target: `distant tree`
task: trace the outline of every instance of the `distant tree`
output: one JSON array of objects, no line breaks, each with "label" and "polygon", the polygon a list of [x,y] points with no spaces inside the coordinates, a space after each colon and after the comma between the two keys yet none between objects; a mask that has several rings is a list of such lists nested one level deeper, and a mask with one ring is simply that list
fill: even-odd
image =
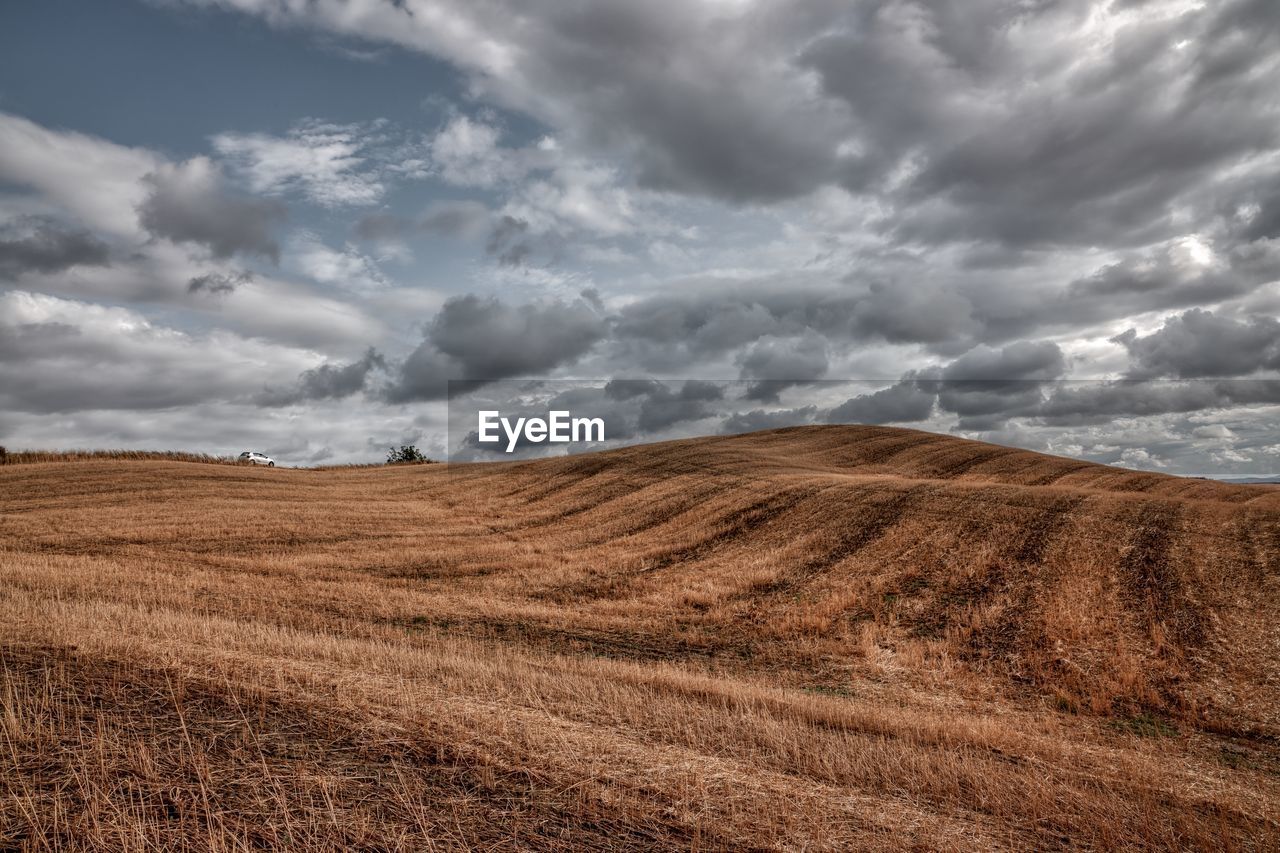
[{"label": "distant tree", "polygon": [[5,464],[7,460],[6,450],[4,446],[0,446],[0,464]]},{"label": "distant tree", "polygon": [[393,446],[389,448],[388,454],[386,460],[387,464],[412,463],[425,463],[430,461],[427,457],[420,452],[414,445],[402,445],[398,450]]}]

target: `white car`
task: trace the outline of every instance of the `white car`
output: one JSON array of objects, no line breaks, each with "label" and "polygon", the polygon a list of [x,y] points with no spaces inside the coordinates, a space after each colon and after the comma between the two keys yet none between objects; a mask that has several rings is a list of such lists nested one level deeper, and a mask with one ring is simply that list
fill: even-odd
[{"label": "white car", "polygon": [[252,451],[245,451],[240,454],[239,459],[240,462],[246,462],[258,465],[265,465],[269,467],[275,467],[275,463],[273,459],[261,453]]}]

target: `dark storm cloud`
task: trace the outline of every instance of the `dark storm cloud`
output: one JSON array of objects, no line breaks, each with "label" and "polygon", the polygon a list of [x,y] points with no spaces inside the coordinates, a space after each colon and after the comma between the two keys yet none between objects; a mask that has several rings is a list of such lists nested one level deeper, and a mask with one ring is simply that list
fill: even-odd
[{"label": "dark storm cloud", "polygon": [[[661,362],[680,350],[696,356],[719,354],[749,343],[764,335],[790,328],[798,332],[803,330],[803,323],[787,315],[804,311],[803,300],[789,300],[780,294],[778,300],[792,302],[788,306],[766,305],[764,301],[775,302],[764,293],[759,301],[750,295],[695,293],[683,296],[667,295],[657,296],[628,305],[619,312],[615,328],[616,335],[623,342],[633,341],[641,345],[641,354],[648,360]],[[685,361],[685,357],[677,356],[675,361]]]},{"label": "dark storm cloud", "polygon": [[639,432],[659,432],[680,423],[703,420],[715,416],[717,412],[713,405],[723,398],[724,392],[722,387],[713,383],[692,380],[683,383],[677,392],[665,384],[654,384],[643,397],[636,423]]},{"label": "dark storm cloud", "polygon": [[1204,267],[1185,261],[1185,248],[1173,246],[1134,256],[1102,268],[1089,277],[1072,282],[1058,305],[1068,317],[1081,322],[1148,311],[1211,303],[1247,293],[1260,283],[1258,278],[1229,266]]},{"label": "dark storm cloud", "polygon": [[1214,381],[1195,380],[1176,382],[1148,381],[1068,382],[1058,384],[1034,415],[1038,421],[1048,425],[1071,426],[1106,423],[1118,417],[1141,417],[1237,407],[1280,404],[1280,380],[1257,380],[1223,379]]},{"label": "dark storm cloud", "polygon": [[816,334],[809,334],[801,337],[780,339],[771,337],[759,339],[743,353],[739,361],[744,378],[785,381],[789,380],[804,381],[819,378],[828,370],[828,360],[825,340]]},{"label": "dark storm cloud", "polygon": [[1147,336],[1140,336],[1132,328],[1115,339],[1129,351],[1133,364],[1129,375],[1136,377],[1168,376],[1181,378],[1242,376],[1266,369],[1280,370],[1280,322],[1273,317],[1253,316],[1239,321],[1204,310],[1194,309],[1166,321],[1160,329]]},{"label": "dark storm cloud", "polygon": [[188,292],[194,294],[200,293],[213,294],[225,294],[230,293],[240,286],[254,281],[251,273],[246,270],[233,273],[219,273],[215,272],[193,277],[188,282]]},{"label": "dark storm cloud", "polygon": [[1280,176],[1272,175],[1268,181],[1258,183],[1231,199],[1238,210],[1249,205],[1255,208],[1248,212],[1244,225],[1240,229],[1240,237],[1246,241],[1280,238]]},{"label": "dark storm cloud", "polygon": [[605,334],[604,323],[586,303],[579,300],[569,303],[559,301],[511,306],[497,299],[470,295],[448,300],[432,323],[428,336],[435,348],[458,361],[465,371],[465,378],[502,378],[525,372],[536,373],[554,368],[582,355]]},{"label": "dark storm cloud", "polygon": [[672,369],[739,350],[737,361],[745,378],[806,380],[825,375],[829,351],[853,343],[925,344],[942,352],[964,351],[994,323],[1004,324],[1010,337],[1035,324],[1029,319],[1011,323],[1011,300],[991,298],[988,306],[933,281],[874,281],[867,286],[852,280],[827,284],[799,283],[780,278],[763,278],[731,289],[695,282],[671,288],[679,294],[664,294],[629,304],[618,311],[613,329],[619,349],[629,358],[655,370]]},{"label": "dark storm cloud", "polygon": [[535,250],[529,236],[529,225],[527,221],[504,214],[494,224],[486,243],[486,252],[503,266],[523,266]]},{"label": "dark storm cloud", "polygon": [[[992,433],[1006,430],[1011,421],[1043,427],[1077,427],[1112,423],[1118,418],[1144,418],[1222,410],[1246,411],[1251,407],[1280,405],[1280,379],[1236,379],[1171,381],[1155,380],[1045,380],[1035,379],[994,381],[929,379],[913,375],[886,389],[855,397],[821,415],[827,422],[905,424],[927,421],[936,413],[957,415],[954,428],[961,433]],[[1266,429],[1261,443],[1274,444],[1274,431]],[[1027,442],[1025,434],[1016,444]]]},{"label": "dark storm cloud", "polygon": [[833,423],[898,424],[925,421],[932,415],[938,392],[934,384],[923,385],[913,379],[906,379],[896,384],[875,392],[854,397],[826,413],[826,421]]},{"label": "dark storm cloud", "polygon": [[58,272],[77,266],[103,266],[109,263],[109,247],[87,231],[65,228],[54,220],[42,217],[26,217],[19,220],[0,234],[0,276],[11,278],[27,272],[48,273]]},{"label": "dark storm cloud", "polygon": [[980,346],[962,356],[943,369],[938,387],[938,405],[941,410],[959,415],[959,429],[977,431],[993,429],[1009,418],[1033,414],[1043,402],[1042,382],[1059,378],[1065,370],[1065,360],[1057,344],[1050,342],[1024,342],[1010,344],[999,349]]},{"label": "dark storm cloud", "polygon": [[976,347],[939,370],[912,372],[890,387],[851,398],[825,414],[828,422],[888,424],[921,422],[930,418],[935,410],[959,416],[958,428],[968,431],[981,431],[996,428],[1010,418],[1034,415],[1044,401],[1044,384],[1061,376],[1065,370],[1065,359],[1055,343],[1023,341],[997,349],[985,346]]},{"label": "dark storm cloud", "polygon": [[734,289],[697,285],[673,287],[680,295],[661,295],[629,304],[618,312],[614,329],[619,345],[629,356],[654,369],[667,369],[748,347],[738,357],[744,377],[766,379],[814,379],[826,373],[828,342],[885,341],[892,343],[938,343],[960,339],[973,331],[970,302],[932,286],[877,282],[865,288],[852,283],[820,285],[776,279],[762,279]]},{"label": "dark storm cloud", "polygon": [[75,413],[88,410],[151,411],[198,404],[213,399],[233,399],[241,395],[241,377],[225,369],[230,365],[204,365],[174,342],[153,339],[154,350],[140,353],[137,340],[101,329],[89,330],[67,323],[53,322],[7,325],[0,322],[0,409],[41,414]]},{"label": "dark storm cloud", "polygon": [[818,414],[817,406],[810,405],[792,409],[768,411],[759,409],[735,413],[725,418],[719,431],[723,434],[736,434],[810,424]]},{"label": "dark storm cloud", "polygon": [[[1092,46],[1080,35],[1097,3],[1049,3],[1012,9],[1005,2],[915,3],[889,1],[858,5],[855,26],[823,36],[807,50],[803,59],[820,74],[826,92],[850,106],[861,142],[845,183],[854,188],[889,194],[895,202],[883,228],[898,239],[926,243],[988,241],[1011,246],[1099,245],[1132,247],[1173,234],[1176,203],[1227,164],[1273,148],[1277,141],[1276,105],[1266,69],[1274,73],[1274,7],[1269,17],[1253,2],[1220,3],[1179,17],[1139,17],[1119,28],[1110,49],[1079,63],[1079,52]],[[883,178],[908,161],[914,164],[913,175],[894,190],[880,188]],[[1035,38],[1037,32],[1059,36],[1057,44]]]},{"label": "dark storm cloud", "polygon": [[267,389],[254,400],[261,406],[281,406],[292,405],[311,400],[334,399],[344,398],[365,390],[370,374],[376,370],[387,371],[386,359],[371,346],[362,358],[348,364],[334,364],[326,363],[303,372],[294,388],[286,390]]},{"label": "dark storm cloud", "polygon": [[[1269,149],[1276,141],[1275,105],[1264,73],[1274,60],[1275,13],[1256,2],[1225,2],[1183,16],[1137,18],[1120,27],[1110,48],[1080,63],[1080,52],[1095,49],[1092,14],[1102,3],[1064,2],[1013,5],[1001,0],[942,2],[870,0],[858,4],[810,3],[766,4],[734,22],[703,19],[686,4],[603,3],[524,23],[512,37],[525,52],[519,71],[529,89],[556,103],[556,117],[592,143],[628,152],[645,180],[658,186],[739,201],[789,197],[835,182],[891,199],[895,216],[884,227],[903,239],[936,242],[985,240],[1014,245],[1135,245],[1169,231],[1174,201],[1226,163]],[[824,97],[796,97],[808,72],[816,73]],[[682,62],[653,62],[653,56],[680,57]],[[910,174],[904,182],[893,177],[906,166]]]},{"label": "dark storm cloud", "polygon": [[1061,376],[1065,368],[1065,362],[1061,350],[1057,344],[1050,342],[1028,342],[1024,341],[1007,345],[999,349],[983,346],[977,347],[949,364],[941,373],[941,379],[946,380],[953,386],[961,384],[958,380],[978,380],[986,383],[1009,380],[1017,381],[1037,379],[1053,379]]},{"label": "dark storm cloud", "polygon": [[445,395],[447,379],[495,380],[513,376],[536,375],[577,360],[606,335],[606,323],[585,300],[544,302],[513,306],[499,300],[469,295],[448,300],[428,327],[424,340],[401,366],[398,381],[387,391],[390,401],[401,402],[414,399],[439,399]]},{"label": "dark storm cloud", "polygon": [[1215,245],[1218,254],[1209,264],[1197,261],[1184,241],[1177,241],[1145,251],[1128,253],[1091,273],[1062,285],[1053,282],[1008,280],[985,283],[971,280],[947,293],[957,320],[951,327],[952,334],[932,341],[920,336],[935,351],[950,355],[957,344],[985,343],[991,345],[1044,332],[1068,332],[1144,313],[1210,305],[1244,297],[1280,275],[1280,254],[1264,243],[1234,245],[1224,239],[1223,245]]},{"label": "dark storm cloud", "polygon": [[890,343],[916,343],[939,344],[962,339],[979,331],[981,320],[972,301],[941,284],[928,281],[890,282],[875,281],[870,284],[867,294],[856,302],[852,316],[853,328],[859,335],[869,338],[878,337]]},{"label": "dark storm cloud", "polygon": [[756,380],[747,391],[748,398],[765,402],[776,402],[781,392],[788,388],[819,378],[825,374],[829,366],[826,340],[819,335],[811,332],[803,336],[792,338],[762,337],[745,350],[738,359],[742,377]]},{"label": "dark storm cloud", "polygon": [[[790,41],[802,36],[783,10],[764,10],[749,29],[717,25],[713,11],[677,0],[643,3],[612,0],[554,10],[541,18],[517,13],[520,30],[511,34],[522,42],[521,89],[554,98],[554,111],[572,121],[572,133],[589,145],[624,151],[634,159],[642,182],[659,188],[702,193],[735,201],[784,198],[806,192],[835,176],[834,143],[842,124],[838,108],[810,97],[801,71],[784,65]],[[810,18],[807,10],[796,9],[790,17],[796,22]]]},{"label": "dark storm cloud", "polygon": [[361,359],[346,365],[335,366],[327,363],[303,373],[300,382],[300,389],[305,398],[312,399],[345,397],[364,389],[367,375],[374,369],[386,370],[387,366],[384,357],[370,347]]},{"label": "dark storm cloud", "polygon": [[183,164],[163,167],[145,179],[151,192],[138,209],[141,224],[154,235],[178,242],[196,243],[207,247],[214,257],[227,258],[237,253],[256,254],[279,262],[279,246],[273,235],[274,228],[285,218],[286,209],[282,202],[233,195],[227,192],[215,167],[203,158],[196,158]]}]

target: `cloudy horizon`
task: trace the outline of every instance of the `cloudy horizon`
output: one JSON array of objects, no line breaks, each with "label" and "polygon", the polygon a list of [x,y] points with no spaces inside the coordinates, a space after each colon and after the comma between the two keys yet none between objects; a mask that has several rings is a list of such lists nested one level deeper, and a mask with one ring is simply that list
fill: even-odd
[{"label": "cloudy horizon", "polygon": [[494,396],[506,380],[592,380],[634,441],[806,423],[890,423],[1168,473],[1239,477],[1280,474],[1280,12],[1273,1],[895,0],[705,0],[701,2],[385,0],[115,0],[90,5],[54,0],[8,4],[0,40],[0,444],[15,448],[147,448],[229,453],[254,448],[296,465],[380,461],[388,445],[415,444],[436,457],[448,452],[447,381],[476,380]]}]

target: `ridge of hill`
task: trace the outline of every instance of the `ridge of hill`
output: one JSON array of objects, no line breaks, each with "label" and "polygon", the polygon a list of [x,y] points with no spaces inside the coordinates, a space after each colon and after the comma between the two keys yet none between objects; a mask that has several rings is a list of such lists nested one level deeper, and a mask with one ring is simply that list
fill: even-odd
[{"label": "ridge of hill", "polygon": [[1280,835],[1280,489],[1138,472],[900,428],[828,426],[692,439],[528,462],[292,470],[124,459],[8,466],[0,469],[0,749],[16,759],[1,775],[0,846],[85,839],[123,850],[203,838],[321,850],[429,836],[442,846],[634,847],[1107,847],[1263,849]]},{"label": "ridge of hill", "polygon": [[1259,497],[1257,491],[1232,491],[1236,483],[1130,469],[942,434],[898,427],[843,425],[790,427],[744,434],[678,440],[625,447],[598,453],[543,459],[525,463],[577,472],[601,464],[627,464],[639,469],[679,471],[686,464],[703,464],[709,472],[762,476],[788,472],[894,477],[1132,492],[1196,499],[1249,500]]}]

